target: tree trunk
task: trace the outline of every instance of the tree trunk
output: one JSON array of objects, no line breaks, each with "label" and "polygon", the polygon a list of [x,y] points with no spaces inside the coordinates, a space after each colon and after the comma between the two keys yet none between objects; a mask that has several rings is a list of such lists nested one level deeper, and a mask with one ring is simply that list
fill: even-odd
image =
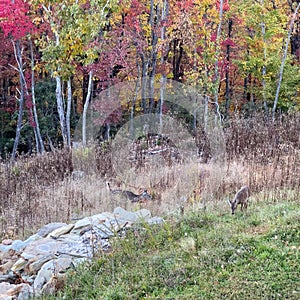
[{"label": "tree trunk", "polygon": [[62,92],[61,81],[60,75],[55,77],[56,81],[56,92],[57,108],[59,116],[61,131],[62,136],[63,140],[63,144],[66,148],[68,145],[68,141],[66,123],[64,111],[63,98]]},{"label": "tree trunk", "polygon": [[[230,106],[230,100],[231,96],[230,93],[230,81],[229,77],[230,59],[230,45],[227,45],[226,48],[226,60],[227,62],[225,75],[226,77],[226,84],[225,103],[225,117],[228,117]],[[230,19],[228,22],[228,37],[230,40],[232,33],[232,27],[233,21]]]},{"label": "tree trunk", "polygon": [[285,65],[285,61],[287,56],[288,48],[290,41],[291,36],[293,29],[294,22],[297,16],[299,8],[300,8],[300,3],[298,3],[297,7],[293,15],[290,23],[290,27],[288,32],[288,36],[286,42],[284,52],[279,73],[279,77],[277,87],[274,103],[272,111],[272,117],[274,122],[275,118],[275,115],[278,102],[280,89],[283,76],[284,67]]},{"label": "tree trunk", "polygon": [[[163,113],[163,107],[165,94],[166,84],[166,76],[165,71],[163,71],[161,79],[160,92],[160,100],[159,115],[160,133],[162,133],[162,129],[163,123],[162,119]],[[164,24],[166,19],[168,15],[168,0],[164,0],[162,6],[163,4],[161,11],[161,16],[162,24]],[[164,49],[165,53],[163,51],[161,58],[161,65],[164,66],[167,60],[167,57],[168,49]],[[163,25],[161,29],[161,38],[163,45],[166,37],[166,29],[165,25]]]},{"label": "tree trunk", "polygon": [[17,124],[15,139],[12,153],[11,157],[11,161],[14,161],[16,156],[18,146],[21,132],[22,123],[24,106],[24,96],[25,84],[23,79],[24,77],[22,76],[23,68],[22,55],[19,41],[18,40],[14,43],[13,41],[15,59],[16,59],[18,67],[19,73],[20,91],[19,108]]},{"label": "tree trunk", "polygon": [[[154,103],[154,80],[156,72],[157,58],[157,48],[156,48],[158,40],[158,37],[156,33],[157,26],[156,26],[159,21],[158,18],[159,18],[158,11],[157,13],[158,6],[155,7],[154,0],[150,0],[150,16],[151,38],[151,42],[150,63],[151,69],[149,72],[149,108],[148,112],[152,114]],[[156,16],[156,20],[155,22],[155,18]]]},{"label": "tree trunk", "polygon": [[138,95],[139,88],[140,84],[141,74],[140,66],[138,62],[138,57],[136,58],[137,70],[137,78],[136,82],[135,91],[132,100],[130,115],[130,134],[133,139],[134,135],[134,124],[133,122],[135,110],[136,102]]},{"label": "tree trunk", "polygon": [[86,147],[87,143],[86,129],[86,125],[87,113],[89,104],[91,97],[92,90],[92,86],[93,72],[91,71],[90,70],[89,75],[88,91],[87,96],[84,105],[83,113],[82,118],[82,143],[83,147]]},{"label": "tree trunk", "polygon": [[223,0],[220,0],[219,20],[218,29],[217,28],[216,47],[216,53],[215,70],[214,89],[214,98],[216,110],[220,109],[219,108],[218,103],[218,97],[220,77],[218,66],[218,63],[220,51],[220,42],[221,30],[223,18]]},{"label": "tree trunk", "polygon": [[35,124],[36,132],[35,130],[37,148],[37,152],[41,154],[43,154],[45,151],[43,142],[40,130],[39,122],[37,112],[36,106],[35,91],[35,85],[34,66],[34,61],[33,48],[31,39],[29,39],[30,48],[31,58],[31,89],[33,108],[33,113]]},{"label": "tree trunk", "polygon": [[[263,19],[261,23],[262,36],[263,40],[263,61],[264,63],[262,69],[262,78],[263,96],[263,104],[266,117],[268,113],[268,111],[266,96],[266,79],[265,81],[266,74],[266,62],[267,58],[266,39],[266,31],[265,27],[264,16],[262,16]],[[262,10],[264,5],[264,0],[261,0]]]},{"label": "tree trunk", "polygon": [[72,91],[71,82],[71,78],[69,78],[67,84],[67,103],[66,120],[67,138],[68,147],[71,148],[71,115],[72,97]]}]

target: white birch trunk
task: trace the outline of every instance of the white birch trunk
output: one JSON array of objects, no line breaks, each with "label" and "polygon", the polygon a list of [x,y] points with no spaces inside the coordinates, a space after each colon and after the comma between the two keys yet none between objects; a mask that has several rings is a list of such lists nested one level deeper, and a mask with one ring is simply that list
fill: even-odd
[{"label": "white birch trunk", "polygon": [[294,22],[297,16],[299,8],[300,8],[300,4],[299,2],[295,10],[290,23],[290,27],[288,32],[288,36],[286,42],[284,52],[279,73],[279,77],[277,85],[276,93],[274,101],[274,103],[272,111],[272,116],[274,122],[275,119],[275,115],[278,102],[280,89],[283,76],[284,67],[285,65],[285,61],[287,56],[288,48],[290,42],[291,36],[293,30]]},{"label": "white birch trunk", "polygon": [[70,77],[67,83],[67,103],[66,120],[67,138],[68,147],[71,148],[71,115],[72,97],[72,90],[71,83],[71,79]]},{"label": "white birch trunk", "polygon": [[43,154],[45,151],[43,142],[40,130],[39,122],[36,107],[35,90],[35,86],[34,67],[34,58],[33,51],[32,42],[33,41],[29,40],[30,45],[31,61],[31,91],[33,107],[33,113],[35,124],[36,131],[35,133],[36,137],[37,151],[38,153]]},{"label": "white birch trunk", "polygon": [[218,67],[218,63],[220,51],[220,40],[221,30],[223,18],[223,0],[220,0],[219,20],[218,29],[217,28],[216,46],[216,52],[215,71],[214,89],[215,88],[214,94],[214,98],[215,104],[218,110],[218,90],[220,78]]},{"label": "white birch trunk", "polygon": [[[163,113],[163,108],[164,100],[166,85],[166,75],[167,74],[163,73],[161,78],[160,93],[160,103],[159,114],[160,134],[162,133],[163,121],[163,117],[162,119]],[[164,22],[168,14],[168,0],[164,0],[166,1],[163,1],[163,5],[161,14],[161,18],[164,25],[165,24]],[[164,44],[165,39],[166,27],[164,26],[162,26],[161,31],[161,39]],[[165,53],[163,53],[161,57],[161,64],[164,65],[165,63]]]},{"label": "white birch trunk", "polygon": [[[266,79],[265,81],[266,73],[266,62],[267,58],[266,39],[266,32],[264,18],[264,14],[262,17],[263,19],[261,23],[261,27],[263,42],[263,61],[264,63],[262,69],[262,78],[263,96],[263,104],[265,112],[266,115],[268,112],[267,102],[266,97]],[[261,4],[263,10],[264,7],[264,0],[261,0]]]},{"label": "white birch trunk", "polygon": [[22,66],[23,66],[21,49],[20,46],[19,41],[14,42],[16,43],[13,42],[14,52],[15,57],[18,67],[19,74],[20,90],[19,108],[17,124],[16,132],[13,149],[11,157],[11,161],[14,161],[16,156],[18,146],[21,133],[22,121],[23,117],[24,103],[24,92],[25,88],[23,78],[24,80],[23,74],[23,70]]},{"label": "white birch trunk", "polygon": [[87,113],[89,104],[91,97],[92,90],[92,86],[93,72],[91,71],[90,70],[89,74],[88,91],[85,102],[83,111],[82,120],[82,143],[83,147],[86,147],[87,144],[86,129]]},{"label": "white birch trunk", "polygon": [[66,124],[64,111],[63,98],[62,93],[61,80],[60,76],[57,76],[55,77],[56,81],[56,92],[57,108],[59,116],[61,132],[64,146],[68,146],[68,142]]}]

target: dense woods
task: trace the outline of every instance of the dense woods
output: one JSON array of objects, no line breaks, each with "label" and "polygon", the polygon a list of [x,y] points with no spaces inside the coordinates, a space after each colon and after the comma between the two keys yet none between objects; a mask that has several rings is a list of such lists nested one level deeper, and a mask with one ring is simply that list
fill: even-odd
[{"label": "dense woods", "polygon": [[[0,298],[23,299],[42,294],[41,299],[297,299],[300,293],[299,275],[300,115],[300,0],[0,0]],[[60,270],[59,259],[70,259],[70,265]],[[54,248],[47,255],[43,247],[51,244]],[[244,210],[235,208],[242,197]],[[234,197],[241,187],[245,195]],[[51,231],[42,234],[40,230],[46,227]],[[152,223],[147,221],[146,215],[156,220]],[[75,238],[73,228],[78,229]]]},{"label": "dense woods", "polygon": [[259,0],[197,0],[193,1],[157,0],[146,1],[128,0],[65,0],[61,1],[51,0],[2,0],[0,4],[0,34],[1,38],[0,61],[0,151],[2,158],[14,158],[19,153],[40,153],[62,147],[70,147],[75,127],[79,118],[85,119],[89,103],[104,90],[118,83],[135,80],[142,86],[142,92],[131,100],[131,105],[126,104],[106,122],[103,131],[103,139],[110,137],[112,127],[116,126],[124,118],[149,112],[164,113],[163,96],[151,95],[155,82],[164,82],[167,78],[193,87],[203,96],[204,102],[218,113],[223,121],[229,120],[233,115],[249,116],[259,112],[273,120],[281,113],[300,110],[300,42],[299,1]]}]

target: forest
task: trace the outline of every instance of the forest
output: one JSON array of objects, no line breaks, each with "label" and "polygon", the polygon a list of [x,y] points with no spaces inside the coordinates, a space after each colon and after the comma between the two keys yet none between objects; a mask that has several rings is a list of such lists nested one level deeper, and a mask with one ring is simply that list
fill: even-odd
[{"label": "forest", "polygon": [[247,117],[259,113],[273,120],[281,114],[299,111],[300,65],[299,1],[259,0],[210,0],[184,1],[162,0],[158,1],[116,0],[66,0],[62,1],[48,0],[2,0],[0,4],[0,34],[1,38],[0,61],[0,152],[3,159],[9,158],[13,160],[20,154],[44,153],[58,149],[71,147],[75,129],[80,118],[85,119],[90,103],[104,91],[120,83],[131,81],[141,83],[142,91],[126,101],[104,122],[101,135],[104,140],[114,134],[118,126],[128,118],[151,112],[162,115],[166,109],[160,95],[153,95],[154,83],[171,79],[194,89],[203,97],[201,105],[207,106],[218,114],[223,123],[235,116]]},{"label": "forest", "polygon": [[300,34],[300,0],[15,0],[0,0],[0,299],[13,299],[187,299],[299,299],[300,205]]}]

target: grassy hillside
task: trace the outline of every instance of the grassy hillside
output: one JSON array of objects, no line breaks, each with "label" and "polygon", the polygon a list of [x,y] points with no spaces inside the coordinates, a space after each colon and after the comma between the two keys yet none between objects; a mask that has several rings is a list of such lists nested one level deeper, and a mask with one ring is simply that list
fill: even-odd
[{"label": "grassy hillside", "polygon": [[55,296],[43,299],[185,299],[300,299],[300,210],[299,201],[286,199],[279,202],[268,200],[259,203],[253,201],[245,214],[239,211],[233,217],[225,207],[219,208],[208,207],[206,211],[201,210],[188,212],[183,216],[174,216],[166,221],[164,225],[138,228],[128,233],[126,238],[115,238],[113,250],[110,254],[100,254],[92,263],[83,265],[76,270],[69,273],[65,289]]}]

